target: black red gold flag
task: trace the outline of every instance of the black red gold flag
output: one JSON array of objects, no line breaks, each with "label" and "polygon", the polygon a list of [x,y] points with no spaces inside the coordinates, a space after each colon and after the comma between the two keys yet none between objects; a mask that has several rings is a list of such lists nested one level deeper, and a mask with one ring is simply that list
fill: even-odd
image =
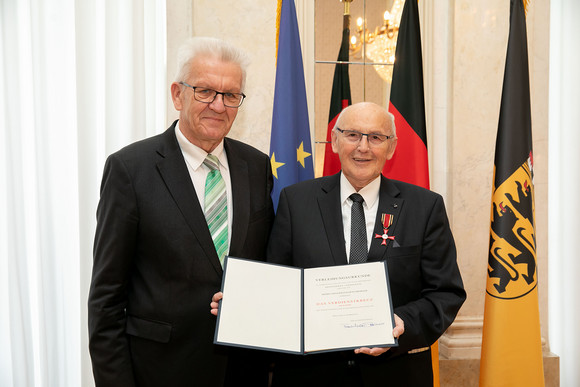
[{"label": "black red gold flag", "polygon": [[429,173],[428,164],[423,77],[420,26],[417,1],[406,1],[402,13],[398,35],[391,87],[389,110],[395,117],[396,132],[398,139],[396,151],[392,159],[385,164],[383,173],[386,177],[429,188]]},{"label": "black red gold flag", "polygon": [[[401,17],[398,35],[393,72],[389,105],[388,110],[395,116],[395,122],[397,139],[397,148],[393,158],[386,163],[383,169],[383,174],[389,178],[414,184],[429,189],[429,174],[423,78],[421,40],[419,16],[417,1],[405,1]],[[432,345],[432,357],[434,381],[434,386],[439,387],[439,373],[438,342]]]}]

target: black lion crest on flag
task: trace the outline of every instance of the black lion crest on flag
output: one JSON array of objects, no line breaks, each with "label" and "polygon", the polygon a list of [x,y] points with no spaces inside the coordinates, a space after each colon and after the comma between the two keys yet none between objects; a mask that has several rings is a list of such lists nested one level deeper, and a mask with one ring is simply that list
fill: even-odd
[{"label": "black lion crest on flag", "polygon": [[536,251],[536,242],[534,218],[534,200],[532,154],[524,164],[523,164],[506,180],[493,191],[492,203],[491,226],[488,267],[487,293],[493,297],[507,299],[519,298],[534,289],[537,284]]}]

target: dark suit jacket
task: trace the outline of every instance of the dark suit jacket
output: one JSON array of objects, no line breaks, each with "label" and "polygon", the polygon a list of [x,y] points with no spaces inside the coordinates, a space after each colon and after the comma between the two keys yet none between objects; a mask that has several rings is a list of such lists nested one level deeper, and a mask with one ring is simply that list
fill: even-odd
[{"label": "dark suit jacket", "polygon": [[[431,359],[428,351],[409,355],[410,350],[427,347],[434,343],[453,321],[466,296],[456,261],[456,249],[441,196],[423,188],[381,177],[379,204],[374,233],[382,235],[381,214],[392,214],[394,219],[389,231],[400,247],[395,247],[393,241],[389,240],[386,246],[381,245],[382,239],[372,239],[368,261],[386,260],[392,295],[393,310],[405,322],[405,332],[399,339],[399,346],[391,349],[379,357],[360,355],[354,356],[352,352],[310,355],[282,360],[282,364],[294,363],[289,374],[299,375],[288,385],[308,385],[309,380],[300,380],[301,369],[311,382],[313,375],[305,371],[315,369],[317,364],[326,371],[323,375],[332,375],[332,365],[345,360],[353,360],[358,363],[364,385],[416,386],[431,383]],[[282,191],[268,247],[268,261],[305,268],[348,264],[345,247],[340,199],[340,174],[331,176],[304,182],[288,187]],[[426,376],[416,379],[417,374]],[[276,382],[276,368],[273,376]]]},{"label": "dark suit jacket", "polygon": [[[128,146],[109,157],[105,166],[97,215],[93,272],[88,304],[90,349],[96,386],[223,386],[227,368],[233,365],[231,351],[215,346],[213,342],[215,319],[209,312],[211,297],[221,287],[222,271],[205,219],[174,132],[175,122],[166,132]],[[230,249],[230,255],[255,259],[265,259],[266,246],[274,215],[271,201],[272,175],[268,156],[238,141],[226,138],[224,144],[230,170],[233,201],[233,225]]]}]

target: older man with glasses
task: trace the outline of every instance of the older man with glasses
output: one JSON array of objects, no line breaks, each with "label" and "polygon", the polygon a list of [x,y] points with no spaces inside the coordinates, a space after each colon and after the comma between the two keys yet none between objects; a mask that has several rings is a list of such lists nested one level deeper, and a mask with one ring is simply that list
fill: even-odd
[{"label": "older man with glasses", "polygon": [[339,156],[343,171],[335,175],[299,183],[286,188],[282,192],[268,247],[268,261],[302,268],[354,264],[369,261],[386,261],[387,265],[396,325],[392,334],[399,339],[399,346],[391,348],[361,348],[351,351],[302,356],[281,356],[275,363],[272,386],[433,386],[430,345],[434,343],[453,321],[466,296],[456,260],[456,249],[441,196],[424,188],[388,179],[381,175],[384,164],[391,159],[396,149],[397,141],[393,116],[380,106],[367,102],[351,105],[343,110],[332,133],[332,148]]},{"label": "older man with glasses", "polygon": [[179,50],[178,73],[171,87],[171,95],[180,119],[162,134],[132,144],[111,155],[105,165],[97,214],[93,272],[89,298],[89,319],[90,349],[96,386],[181,386],[268,385],[267,364],[258,352],[220,348],[212,344],[216,319],[207,312],[208,299],[220,289],[225,255],[265,260],[268,237],[274,215],[270,194],[273,180],[268,156],[250,146],[226,137],[245,98],[246,59],[243,53],[224,41],[208,38],[191,38]]}]

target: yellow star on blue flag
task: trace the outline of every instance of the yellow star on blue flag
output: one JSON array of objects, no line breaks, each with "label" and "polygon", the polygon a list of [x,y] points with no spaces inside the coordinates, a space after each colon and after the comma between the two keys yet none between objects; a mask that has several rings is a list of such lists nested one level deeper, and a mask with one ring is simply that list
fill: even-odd
[{"label": "yellow star on blue flag", "polygon": [[312,154],[305,151],[304,152],[303,146],[303,142],[301,142],[299,147],[297,150],[297,161],[301,164],[304,169],[305,167],[305,159],[311,155]]},{"label": "yellow star on blue flag", "polygon": [[273,176],[277,179],[278,179],[278,175],[277,171],[281,166],[285,165],[285,163],[277,162],[275,158],[275,153],[272,153],[271,160],[271,165]]},{"label": "yellow star on blue flag", "polygon": [[277,63],[270,151],[272,171],[275,178],[272,194],[275,209],[277,208],[279,196],[282,189],[287,186],[305,180],[312,179],[314,175],[312,156],[312,150],[305,85],[300,41],[294,0],[282,0],[281,4]]}]

